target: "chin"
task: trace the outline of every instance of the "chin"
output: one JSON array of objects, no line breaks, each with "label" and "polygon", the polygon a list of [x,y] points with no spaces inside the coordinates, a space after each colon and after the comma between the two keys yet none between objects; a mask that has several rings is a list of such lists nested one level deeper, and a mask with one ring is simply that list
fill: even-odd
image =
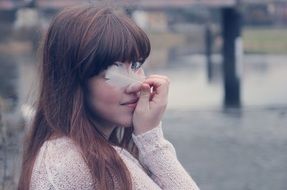
[{"label": "chin", "polygon": [[123,126],[124,128],[128,128],[133,126],[132,122],[128,122],[124,123],[120,126]]},{"label": "chin", "polygon": [[130,118],[127,118],[119,123],[119,125],[126,128],[131,127],[133,126],[132,117],[128,117]]}]

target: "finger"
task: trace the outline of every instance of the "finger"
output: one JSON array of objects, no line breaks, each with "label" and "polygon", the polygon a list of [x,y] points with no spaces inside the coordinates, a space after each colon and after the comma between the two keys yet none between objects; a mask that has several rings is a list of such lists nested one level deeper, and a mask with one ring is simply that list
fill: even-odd
[{"label": "finger", "polygon": [[140,95],[139,99],[137,103],[137,108],[143,110],[149,110],[149,102],[151,93],[150,90],[150,86],[147,84],[142,84],[141,87]]},{"label": "finger", "polygon": [[157,75],[153,74],[155,75],[151,75],[146,78],[155,78],[162,79],[168,82],[169,84],[170,81],[168,77],[163,75]]},{"label": "finger", "polygon": [[148,84],[155,89],[160,88],[168,88],[169,84],[169,81],[165,79],[159,78],[155,78],[155,77],[153,78],[147,78],[144,82],[144,83]]},{"label": "finger", "polygon": [[152,101],[156,102],[159,101],[163,101],[163,102],[167,101],[168,96],[169,84],[166,80],[157,78],[151,78],[147,79],[143,82],[145,83],[152,87],[153,91]]}]

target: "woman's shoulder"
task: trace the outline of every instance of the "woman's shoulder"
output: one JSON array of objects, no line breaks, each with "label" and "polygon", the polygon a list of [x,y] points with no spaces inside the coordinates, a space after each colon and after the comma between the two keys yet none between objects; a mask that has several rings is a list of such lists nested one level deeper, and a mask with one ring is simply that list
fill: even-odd
[{"label": "woman's shoulder", "polygon": [[[90,189],[92,183],[92,179],[87,165],[80,151],[70,138],[66,137],[61,137],[59,138],[45,141],[41,148],[36,161],[36,165],[35,171],[40,169],[44,170],[47,176],[48,180],[53,186],[57,187],[62,186],[68,189],[72,189],[68,187],[76,187],[74,186],[80,187],[84,189]],[[40,166],[42,167],[37,167],[37,165]]]},{"label": "woman's shoulder", "polygon": [[45,154],[46,162],[49,162],[51,166],[54,162],[56,167],[61,167],[66,165],[70,166],[74,164],[81,164],[85,163],[80,150],[72,140],[68,137],[58,137],[60,138],[45,141],[45,142],[41,148],[45,149]]},{"label": "woman's shoulder", "polygon": [[71,138],[64,136],[63,137],[59,137],[54,139],[46,140],[40,149],[45,148],[49,151],[53,151],[67,153],[80,153],[80,152],[76,145]]},{"label": "woman's shoulder", "polygon": [[65,174],[66,173],[77,172],[82,171],[83,173],[87,173],[88,168],[79,148],[78,149],[74,142],[73,144],[73,140],[67,137],[61,137],[59,138],[45,141],[41,147],[36,159],[35,166],[34,164],[34,169],[44,168],[50,176],[54,176],[54,174],[59,173]]}]

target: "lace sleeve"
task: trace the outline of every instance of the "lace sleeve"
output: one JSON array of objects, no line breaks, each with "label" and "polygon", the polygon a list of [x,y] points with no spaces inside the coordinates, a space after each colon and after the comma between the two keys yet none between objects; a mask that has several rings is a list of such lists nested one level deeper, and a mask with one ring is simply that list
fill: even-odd
[{"label": "lace sleeve", "polygon": [[142,164],[149,168],[152,173],[152,177],[157,184],[163,189],[168,190],[178,189],[185,190],[197,190],[199,189],[196,184],[186,171],[182,166],[176,157],[175,150],[172,144],[164,138],[162,130],[161,123],[159,126],[151,130],[137,136],[133,134],[133,139],[139,150],[139,159]]},{"label": "lace sleeve", "polygon": [[50,142],[47,146],[47,149],[45,157],[45,165],[49,181],[56,190],[79,189],[91,190],[94,189],[93,186],[92,179],[87,166],[79,151],[77,151],[76,147],[70,143],[54,143]]}]

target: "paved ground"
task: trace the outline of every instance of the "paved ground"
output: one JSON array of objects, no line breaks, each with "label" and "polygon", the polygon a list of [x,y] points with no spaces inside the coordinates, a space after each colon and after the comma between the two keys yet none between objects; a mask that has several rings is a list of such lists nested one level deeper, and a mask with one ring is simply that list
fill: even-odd
[{"label": "paved ground", "polygon": [[187,170],[192,176],[202,190],[287,190],[287,108],[275,109],[247,109],[241,111],[235,110],[224,111],[214,110],[208,111],[204,110],[200,111],[168,111],[163,122],[166,137],[173,143],[176,148],[179,159]]}]

